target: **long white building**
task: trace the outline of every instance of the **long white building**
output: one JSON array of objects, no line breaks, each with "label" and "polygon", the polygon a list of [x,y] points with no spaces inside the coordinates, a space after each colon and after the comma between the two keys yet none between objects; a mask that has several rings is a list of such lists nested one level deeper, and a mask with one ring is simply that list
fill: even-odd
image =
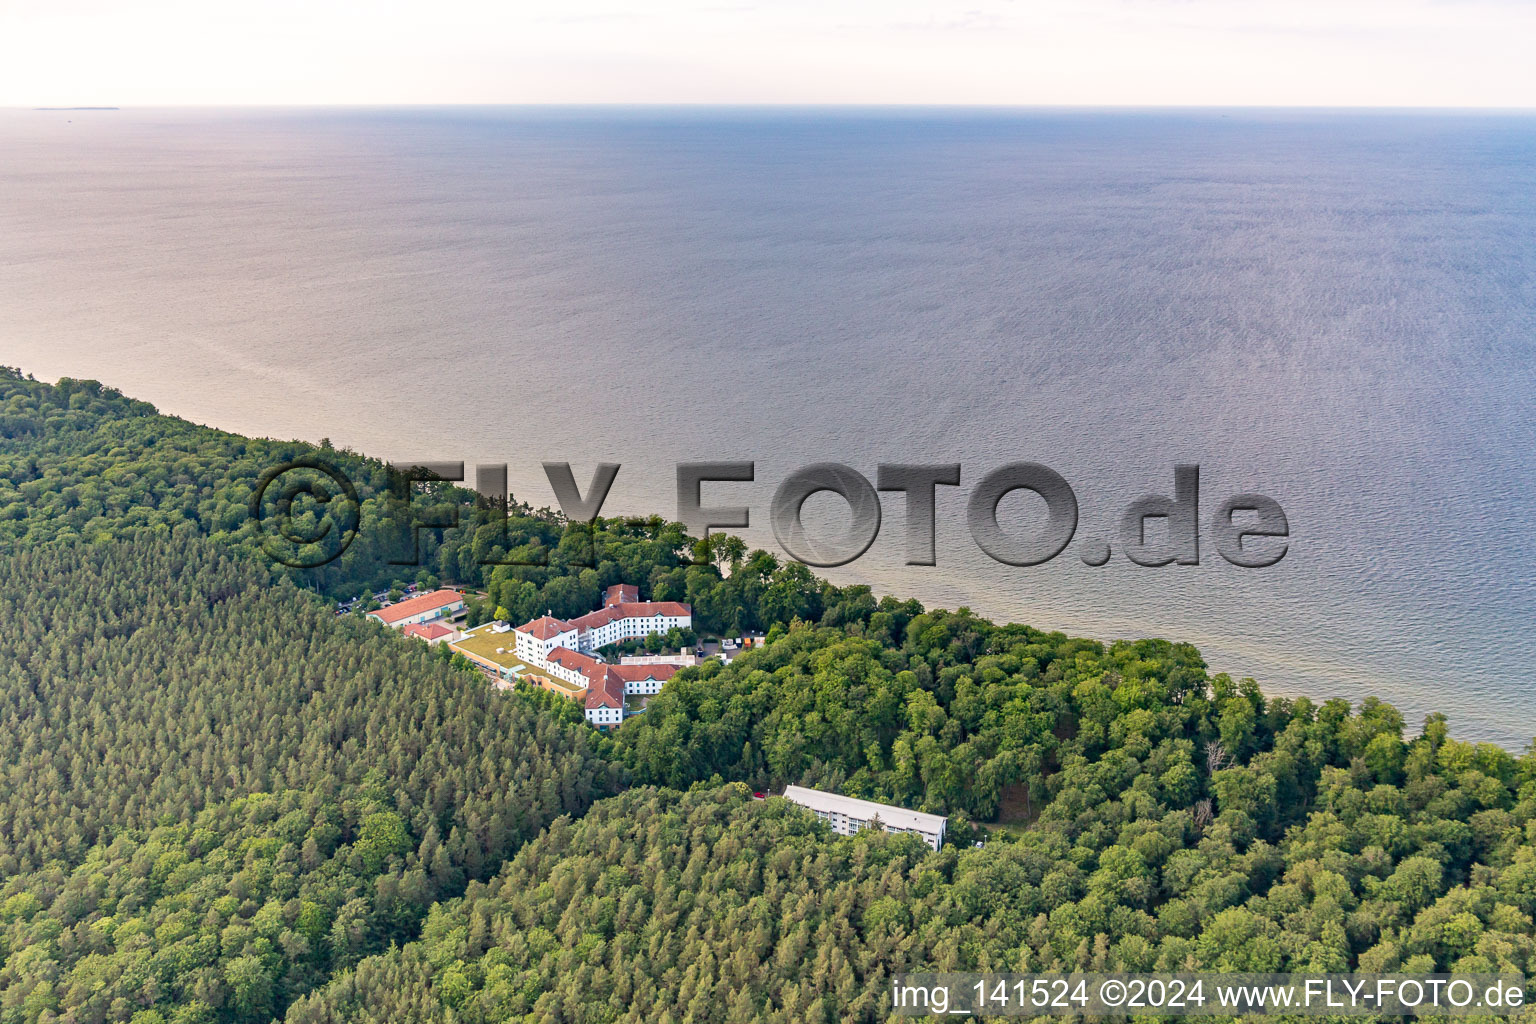
[{"label": "long white building", "polygon": [[605,593],[603,606],[595,611],[568,621],[546,615],[517,627],[516,652],[518,657],[535,664],[547,659],[554,649],[563,648],[589,654],[602,647],[632,639],[641,639],[653,633],[665,634],[674,628],[691,628],[691,607],[680,602],[641,602],[637,586],[621,585],[610,586]]},{"label": "long white building", "polygon": [[786,786],[783,798],[809,809],[841,835],[853,835],[870,827],[880,827],[886,832],[919,834],[932,849],[937,850],[942,847],[947,821],[946,817],[797,786]]},{"label": "long white building", "polygon": [[460,592],[444,589],[439,589],[430,593],[416,596],[367,613],[367,617],[383,623],[391,628],[400,629],[407,626],[427,623],[454,616],[466,608],[465,598]]},{"label": "long white building", "polygon": [[640,601],[638,586],[619,584],[606,589],[602,608],[569,621],[577,633],[577,650],[590,652],[602,647],[634,639],[642,639],[651,634],[665,634],[675,628],[691,628],[691,607],[681,602]]}]

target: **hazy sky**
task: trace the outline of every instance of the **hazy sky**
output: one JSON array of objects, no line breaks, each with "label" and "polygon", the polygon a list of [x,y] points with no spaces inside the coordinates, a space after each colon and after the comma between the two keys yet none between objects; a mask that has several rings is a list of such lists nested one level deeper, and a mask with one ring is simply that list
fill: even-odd
[{"label": "hazy sky", "polygon": [[288,0],[239,4],[223,0],[0,0],[0,106],[185,104],[628,103],[1282,104],[1536,107],[1536,0],[908,0],[631,0],[440,0],[436,2]]}]

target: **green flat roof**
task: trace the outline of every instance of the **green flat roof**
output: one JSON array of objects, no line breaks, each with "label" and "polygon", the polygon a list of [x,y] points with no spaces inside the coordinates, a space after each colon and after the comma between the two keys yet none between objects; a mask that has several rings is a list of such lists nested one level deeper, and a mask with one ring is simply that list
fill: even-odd
[{"label": "green flat roof", "polygon": [[[468,631],[462,639],[449,643],[453,649],[474,655],[507,669],[520,669],[532,672],[538,671],[511,653],[515,647],[515,630],[501,633],[492,632],[488,623]],[[497,654],[497,647],[504,648],[503,653]]]}]

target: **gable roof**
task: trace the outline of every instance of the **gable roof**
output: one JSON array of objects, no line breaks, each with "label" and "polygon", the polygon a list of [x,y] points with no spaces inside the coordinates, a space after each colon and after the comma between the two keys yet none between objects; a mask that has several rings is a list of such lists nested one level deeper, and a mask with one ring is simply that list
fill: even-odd
[{"label": "gable roof", "polygon": [[576,671],[591,677],[594,672],[600,670],[605,664],[598,659],[562,646],[556,646],[546,657],[546,662],[564,668]]},{"label": "gable roof", "polygon": [[664,682],[669,679],[681,668],[673,664],[638,665],[610,665],[609,670],[617,675],[619,679],[625,682],[634,682],[652,680]]},{"label": "gable roof", "polygon": [[540,640],[550,640],[563,633],[568,632],[575,628],[573,624],[547,615],[531,621],[515,628],[519,632],[527,633]]},{"label": "gable roof", "polygon": [[629,618],[647,618],[657,616],[680,617],[691,617],[691,606],[677,602],[625,602],[610,605],[572,620],[572,625],[581,630],[595,629],[620,619]]},{"label": "gable roof", "polygon": [[590,684],[586,692],[585,706],[589,709],[607,708],[612,709],[622,709],[624,705],[624,688],[623,681],[614,670],[613,666],[607,666],[604,671],[589,674]]},{"label": "gable roof", "polygon": [[403,634],[429,640],[438,639],[442,637],[451,635],[456,631],[440,622],[430,622],[428,623],[415,623],[407,625],[401,630]]},{"label": "gable roof", "polygon": [[369,612],[368,615],[388,624],[419,614],[432,611],[456,603],[461,603],[465,600],[462,594],[452,590],[441,589],[436,591],[401,601],[388,607]]},{"label": "gable roof", "polygon": [[635,603],[640,601],[639,586],[628,584],[615,584],[606,589],[603,602],[604,606],[623,603]]}]

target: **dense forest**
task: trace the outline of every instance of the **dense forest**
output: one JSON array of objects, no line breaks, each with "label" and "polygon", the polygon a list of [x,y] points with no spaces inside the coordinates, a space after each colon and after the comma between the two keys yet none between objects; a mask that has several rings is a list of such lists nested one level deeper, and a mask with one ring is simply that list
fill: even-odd
[{"label": "dense forest", "polygon": [[[384,1019],[407,1008],[452,1020],[876,1020],[889,973],[902,969],[993,970],[1529,972],[1536,945],[1531,916],[1536,912],[1536,758],[1454,741],[1438,716],[1410,741],[1392,708],[1371,700],[1354,715],[1343,702],[1265,701],[1251,683],[1204,679],[1190,650],[1147,642],[1108,649],[950,616],[913,619],[903,658],[881,669],[877,645],[806,627],[710,676],[725,688],[713,701],[686,682],[619,735],[637,765],[691,791],[638,789],[596,805],[574,829],[562,823],[522,850],[497,880],[433,912],[419,941],[370,963],[293,1008],[294,1021]],[[835,782],[934,808],[971,799],[948,779],[988,779],[998,763],[1035,765],[1027,780],[1044,779],[1022,823],[977,847],[956,841],[935,855],[911,838],[865,834],[827,844],[804,814],[719,777]],[[897,749],[905,737],[942,737],[931,772]],[[854,728],[858,711],[891,708],[889,730]],[[927,687],[898,679],[920,657],[937,668]],[[956,638],[970,633],[979,648],[970,656]],[[1000,729],[1017,716],[1033,726]]]},{"label": "dense forest", "polygon": [[1247,755],[1265,741],[1262,702],[1219,678],[1208,695],[1203,664],[1193,647],[1158,641],[1104,645],[1016,626],[1000,628],[968,613],[872,612],[840,627],[797,625],[772,644],[724,666],[715,662],[675,678],[618,740],[638,780],[681,788],[716,774],[765,788],[795,781],[907,806],[990,821],[1002,811],[1028,816],[1044,805],[1047,774],[1116,748],[1146,759],[1195,796],[1194,761],[1205,744],[1226,742],[1236,755]]},{"label": "dense forest", "polygon": [[[700,545],[663,518],[572,523],[520,504],[505,521],[460,488],[432,485],[414,500],[417,515],[458,510],[461,526],[423,533],[423,565],[390,566],[391,497],[383,464],[321,445],[253,440],[175,420],[90,381],[49,385],[5,371],[0,391],[0,1022],[513,1021],[884,1021],[884,982],[900,969],[993,970],[1514,971],[1536,968],[1536,756],[1457,741],[1440,715],[1409,728],[1388,704],[1267,698],[1255,682],[1211,675],[1194,647],[1155,639],[1108,645],[839,587],[725,537]],[[454,580],[485,590],[474,616],[586,611],[610,582],[636,583],[657,598],[691,601],[704,631],[763,628],[770,643],[733,661],[683,671],[612,738],[592,732],[571,702],[537,692],[495,692],[468,666],[320,600],[409,580]],[[359,490],[359,538],[341,559],[318,569],[289,569],[266,558],[249,510],[252,491],[273,464],[310,456],[342,466]],[[808,783],[950,816],[952,841],[936,854],[908,836],[834,837],[802,809],[751,792]]]},{"label": "dense forest", "polygon": [[[638,789],[598,804],[578,823],[562,821],[522,850],[496,879],[431,912],[419,941],[369,961],[289,1011],[292,1024],[356,1020],[717,1022],[882,1020],[890,973],[907,968],[1008,971],[1113,970],[1338,971],[1525,970],[1532,951],[1531,912],[1536,909],[1536,863],[1528,846],[1501,868],[1481,867],[1467,880],[1464,866],[1491,837],[1502,859],[1520,844],[1519,829],[1499,837],[1441,830],[1434,812],[1414,807],[1439,785],[1387,786],[1330,769],[1320,804],[1278,845],[1243,837],[1225,822],[1204,823],[1185,809],[1158,814],[1157,801],[1130,791],[1089,815],[1068,806],[1018,841],[930,852],[914,837],[865,833],[830,843],[807,815],[777,799],[758,802],[741,784],[676,791]],[[1463,881],[1448,863],[1446,839],[1459,847]]]},{"label": "dense forest", "polygon": [[[33,547],[71,538],[98,541],[147,529],[188,529],[249,555],[274,574],[333,597],[364,595],[407,583],[455,582],[487,593],[472,609],[475,623],[496,616],[521,621],[548,610],[566,617],[591,611],[604,587],[620,582],[639,584],[652,599],[690,601],[700,630],[716,633],[768,628],[853,605],[874,605],[867,588],[837,588],[762,551],[747,553],[738,539],[720,534],[708,544],[695,543],[679,525],[663,519],[607,519],[571,526],[559,513],[510,499],[507,508],[488,507],[470,490],[449,484],[416,484],[404,500],[393,490],[385,463],[330,446],[247,438],[158,414],[153,407],[93,381],[62,380],[53,386],[0,366],[0,549]],[[356,536],[338,558],[313,568],[292,568],[272,559],[250,505],[266,474],[307,457],[329,463],[356,489],[356,505],[311,470],[295,468],[288,473],[326,485],[339,499],[322,505],[301,494],[291,514],[302,535]],[[304,565],[330,553],[324,544],[283,546],[282,556]],[[441,529],[413,530],[414,522],[458,523]]]},{"label": "dense forest", "polygon": [[0,557],[0,991],[0,1017],[27,1021],[70,1008],[80,1020],[124,1019],[140,1009],[163,1010],[167,1020],[267,1020],[299,992],[371,952],[412,936],[431,903],[493,873],[510,853],[560,815],[575,814],[616,789],[618,773],[601,752],[606,741],[575,721],[569,703],[531,693],[505,696],[371,623],[337,617],[289,584],[271,585],[260,568],[192,536],[95,544],[63,543]]}]

